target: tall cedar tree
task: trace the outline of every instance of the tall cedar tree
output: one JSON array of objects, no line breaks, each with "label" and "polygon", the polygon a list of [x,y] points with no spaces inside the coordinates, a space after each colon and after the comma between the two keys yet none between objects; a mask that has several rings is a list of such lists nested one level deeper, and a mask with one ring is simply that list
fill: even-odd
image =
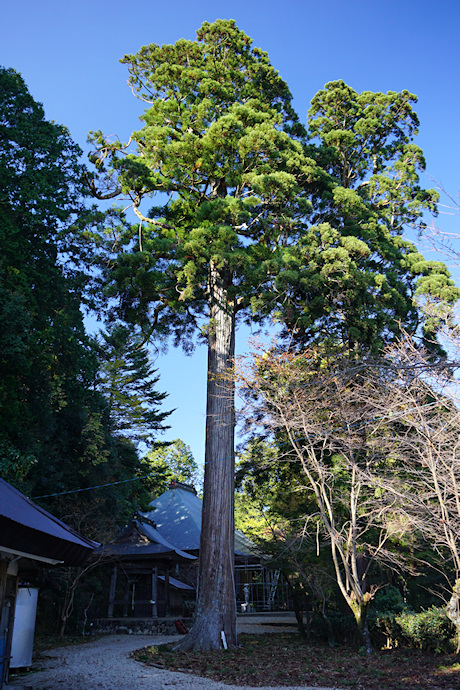
[{"label": "tall cedar tree", "polygon": [[289,281],[289,304],[283,315],[289,327],[289,338],[308,345],[313,340],[346,343],[352,350],[357,344],[376,351],[399,335],[400,323],[410,333],[421,332],[433,348],[437,321],[419,308],[426,300],[454,303],[460,294],[443,262],[428,261],[403,234],[408,226],[423,226],[423,212],[436,212],[437,191],[421,189],[419,175],[426,168],[423,153],[412,141],[418,130],[419,120],[412,107],[418,98],[407,91],[382,93],[366,91],[360,94],[339,80],[328,83],[312,100],[308,122],[309,135],[317,146],[309,146],[310,153],[331,177],[331,186],[322,196],[322,202],[312,218],[313,223],[298,245],[291,249],[291,275]]},{"label": "tall cedar tree", "polygon": [[[304,133],[290,104],[292,96],[263,51],[251,47],[251,40],[230,21],[218,21],[213,24],[204,23],[195,42],[181,40],[173,45],[150,45],[122,61],[129,67],[132,90],[150,106],[143,116],[144,127],[131,136],[137,147],[135,154],[118,142],[109,142],[100,132],[93,135],[99,151],[93,156],[104,182],[117,184],[105,196],[123,193],[129,197],[141,224],[128,229],[121,224],[116,230],[118,240],[105,273],[113,295],[119,296],[121,315],[148,328],[178,329],[185,341],[203,316],[207,321],[208,377],[204,495],[197,616],[194,627],[181,646],[205,649],[221,647],[222,630],[230,646],[237,644],[233,573],[234,535],[234,394],[221,381],[233,361],[235,342],[235,318],[249,309],[282,265],[284,247],[300,238],[305,217],[311,210],[308,188],[323,175],[314,162],[306,157],[297,136]],[[172,194],[166,207],[153,209],[146,217],[140,210],[141,201],[156,191]],[[93,179],[94,193],[101,195]]]},{"label": "tall cedar tree", "polygon": [[[448,274],[425,262],[411,263],[413,252],[391,228],[383,229],[374,203],[341,184],[333,162],[341,156],[333,147],[306,145],[305,132],[292,108],[290,92],[261,50],[251,47],[252,41],[229,20],[202,25],[196,42],[180,40],[173,45],[149,45],[122,61],[129,66],[131,90],[150,106],[143,116],[144,125],[127,144],[108,140],[100,131],[92,134],[96,149],[92,157],[98,171],[89,182],[95,195],[105,199],[125,195],[140,221],[131,227],[112,213],[113,223],[102,262],[110,296],[118,299],[119,314],[128,321],[139,323],[146,333],[173,333],[187,345],[192,332],[207,319],[208,378],[204,499],[197,622],[180,647],[219,648],[223,630],[230,646],[236,643],[233,575],[234,390],[221,382],[234,357],[236,317],[259,319],[275,310],[305,338],[326,330],[356,342],[361,335],[368,340],[393,328],[393,317],[412,313],[413,288],[418,274],[441,275],[435,289],[450,284]],[[375,140],[371,158],[398,138],[399,111],[396,105],[393,117],[387,124],[387,139]],[[141,208],[142,201],[158,191],[169,195],[169,202],[146,213]],[[414,199],[406,200],[415,215],[434,203],[429,194],[414,192]],[[416,172],[404,174],[404,189],[413,189]],[[387,294],[394,281],[385,274],[394,270],[397,277],[395,289]],[[364,312],[358,324],[354,312],[362,303]],[[393,309],[396,296],[407,304]],[[409,136],[403,117],[401,138]],[[389,152],[380,158],[394,161]],[[347,310],[340,309],[344,294]],[[385,108],[392,110],[390,94]],[[346,312],[346,329],[340,325]],[[407,163],[409,172],[417,165]]]}]

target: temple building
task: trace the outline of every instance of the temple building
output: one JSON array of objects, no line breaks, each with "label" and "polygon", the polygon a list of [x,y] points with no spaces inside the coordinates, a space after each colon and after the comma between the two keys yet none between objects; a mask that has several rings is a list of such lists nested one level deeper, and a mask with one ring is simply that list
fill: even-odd
[{"label": "temple building", "polygon": [[[169,616],[181,618],[193,615],[196,593],[201,530],[202,500],[198,497],[194,488],[180,483],[172,483],[167,491],[151,502],[149,511],[135,515],[122,533],[111,543],[101,547],[100,551],[112,562],[112,574],[107,613],[107,618],[119,620],[123,619],[158,618]],[[235,578],[236,606],[238,612],[270,611],[284,607],[287,598],[286,585],[279,572],[267,566],[267,560],[252,541],[236,529],[235,534]]]}]

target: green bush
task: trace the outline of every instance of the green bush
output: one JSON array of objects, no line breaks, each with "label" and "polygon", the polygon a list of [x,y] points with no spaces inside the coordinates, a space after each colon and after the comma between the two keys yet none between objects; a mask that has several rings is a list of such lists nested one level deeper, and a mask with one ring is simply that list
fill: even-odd
[{"label": "green bush", "polygon": [[416,613],[406,605],[400,592],[396,587],[391,586],[379,591],[375,599],[369,618],[369,622],[372,635],[377,644],[391,647],[402,646],[437,652],[449,652],[453,650],[455,634],[455,628],[446,616],[445,609],[434,606]]},{"label": "green bush", "polygon": [[386,647],[391,648],[406,644],[401,634],[401,630],[395,619],[396,615],[407,609],[407,606],[400,591],[397,587],[390,585],[378,591],[369,613],[368,622],[373,641],[376,647]]},{"label": "green bush", "polygon": [[400,634],[405,644],[409,646],[429,651],[440,652],[451,652],[454,647],[453,639],[455,635],[455,629],[453,625],[446,615],[444,608],[438,608],[434,606],[426,610],[416,613],[405,611],[395,616],[394,619],[400,630]]},{"label": "green bush", "polygon": [[402,612],[406,607],[406,605],[402,595],[399,589],[392,585],[390,585],[378,591],[373,601],[371,610],[377,615],[392,613],[395,614]]}]

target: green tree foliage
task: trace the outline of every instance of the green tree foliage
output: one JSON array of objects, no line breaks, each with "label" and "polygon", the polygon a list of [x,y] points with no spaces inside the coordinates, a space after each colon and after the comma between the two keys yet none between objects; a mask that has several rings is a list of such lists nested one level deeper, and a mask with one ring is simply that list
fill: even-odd
[{"label": "green tree foliage", "polygon": [[[147,328],[160,324],[171,331],[180,326],[179,338],[183,338],[186,325],[195,328],[198,317],[209,314],[210,265],[215,264],[219,282],[223,282],[232,311],[240,313],[256,301],[268,278],[279,273],[283,244],[295,242],[303,227],[302,222],[311,209],[309,198],[313,180],[323,175],[317,165],[304,155],[299,137],[304,131],[291,107],[289,89],[270,64],[266,54],[251,45],[251,40],[230,22],[219,21],[212,25],[204,24],[195,43],[182,40],[171,46],[146,45],[138,54],[124,57],[131,75],[130,83],[135,93],[151,106],[142,117],[146,125],[131,137],[138,147],[135,153],[120,142],[110,142],[98,131],[92,137],[98,149],[92,157],[105,183],[119,184],[105,196],[123,193],[129,196],[142,225],[125,226],[118,224],[106,245],[115,249],[106,275],[111,293],[119,297],[121,314]],[[168,205],[153,208],[147,217],[140,212],[141,201],[158,191],[173,194]],[[101,196],[93,179],[94,194]]]},{"label": "green tree foliage", "polygon": [[65,128],[45,120],[42,107],[30,95],[20,75],[13,70],[1,68],[0,73],[0,239],[2,250],[0,261],[0,439],[2,450],[2,468],[11,480],[16,472],[21,476],[39,453],[44,439],[50,439],[55,432],[55,418],[63,413],[71,398],[70,388],[82,374],[88,377],[77,384],[89,384],[94,371],[95,362],[85,335],[79,305],[78,280],[65,272],[58,257],[58,251],[66,248],[67,228],[81,211],[81,168],[78,161],[80,151],[71,140]]},{"label": "green tree foliage", "polygon": [[13,70],[1,68],[0,74],[0,239],[2,250],[0,257],[0,472],[2,477],[32,496],[48,496],[37,501],[77,528],[96,538],[106,534],[134,508],[147,505],[150,496],[140,480],[80,493],[61,493],[141,477],[139,460],[134,448],[126,439],[112,437],[107,404],[96,388],[98,361],[95,350],[85,332],[81,307],[81,293],[86,277],[71,262],[76,225],[83,227],[88,217],[84,206],[83,169],[79,161],[80,150],[71,140],[66,129],[45,119],[42,106],[34,101],[20,75]]},{"label": "green tree foliage", "polygon": [[330,176],[331,184],[322,196],[313,218],[313,223],[292,253],[292,293],[286,320],[301,342],[332,340],[379,349],[399,333],[400,322],[411,333],[421,327],[427,339],[433,340],[436,328],[436,319],[424,316],[419,307],[425,300],[455,302],[459,295],[445,264],[426,260],[413,243],[404,238],[403,233],[408,227],[423,224],[423,212],[436,212],[437,191],[421,189],[419,175],[426,168],[423,153],[413,142],[420,123],[411,105],[418,99],[407,91],[382,93],[366,91],[359,94],[340,80],[329,83],[313,98],[309,112],[310,153]]},{"label": "green tree foliage", "polygon": [[262,545],[265,550],[269,549],[268,543],[277,531],[285,530],[291,520],[296,520],[300,514],[308,513],[305,503],[305,497],[299,490],[302,486],[301,476],[296,466],[288,461],[283,462],[283,452],[287,447],[285,439],[279,438],[273,442],[266,441],[260,436],[262,432],[259,426],[254,425],[253,434],[239,454],[235,478],[236,487],[235,506],[236,527],[256,541],[262,540]]},{"label": "green tree foliage", "polygon": [[144,465],[148,467],[152,474],[152,480],[155,484],[151,487],[155,497],[166,491],[169,485],[173,482],[178,482],[188,484],[197,488],[201,483],[199,469],[189,446],[184,443],[181,439],[175,439],[169,444],[163,444],[152,450],[143,458]]},{"label": "green tree foliage", "polygon": [[131,329],[120,323],[114,323],[107,330],[101,332],[97,342],[97,352],[100,365],[98,379],[98,387],[103,393],[108,403],[113,432],[137,443],[142,442],[148,445],[152,444],[156,435],[165,428],[162,423],[170,412],[159,412],[158,408],[168,394],[156,392],[155,386],[160,379],[151,363],[148,351],[143,343],[143,339],[136,335]]},{"label": "green tree foliage", "polygon": [[162,445],[150,451],[142,460],[150,466],[154,474],[164,474],[164,486],[159,493],[165,491],[171,482],[179,482],[183,484],[189,484],[196,487],[200,482],[199,469],[190,447],[179,438],[177,438],[170,443]]},{"label": "green tree foliage", "polygon": [[[419,315],[414,302],[417,293],[453,300],[457,295],[444,266],[427,262],[401,236],[402,228],[435,205],[435,194],[420,190],[417,170],[424,167],[421,152],[410,143],[416,127],[410,94],[357,94],[340,82],[329,85],[313,99],[310,126],[315,141],[309,143],[291,104],[291,94],[265,54],[231,21],[218,20],[213,24],[203,23],[194,42],[181,39],[173,45],[149,45],[122,60],[128,66],[132,91],[148,106],[142,118],[144,125],[126,144],[93,132],[95,173],[89,181],[94,194],[100,198],[126,197],[140,222],[132,226],[112,211],[107,235],[96,236],[102,254],[103,278],[122,318],[140,325],[145,333],[172,333],[188,347],[197,326],[209,339],[206,463],[201,564],[202,579],[196,627],[182,646],[219,647],[221,630],[225,631],[230,644],[236,643],[231,562],[224,566],[225,580],[215,574],[215,563],[225,563],[233,530],[233,391],[221,383],[234,355],[235,325],[237,318],[260,319],[275,312],[301,339],[330,338],[377,347],[394,334],[398,318],[417,327]],[[145,202],[157,193],[168,194],[168,201],[145,211]]]}]

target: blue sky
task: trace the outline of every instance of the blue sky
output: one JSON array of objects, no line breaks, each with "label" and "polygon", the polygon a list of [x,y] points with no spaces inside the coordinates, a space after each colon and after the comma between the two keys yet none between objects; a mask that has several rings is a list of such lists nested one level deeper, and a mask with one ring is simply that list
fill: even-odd
[{"label": "blue sky", "polygon": [[[118,62],[126,54],[137,52],[142,45],[152,43],[173,43],[180,38],[192,39],[203,21],[211,22],[218,18],[233,18],[258,46],[267,51],[273,64],[290,86],[296,110],[304,122],[311,97],[329,81],[341,78],[356,90],[386,91],[407,89],[418,96],[417,112],[421,122],[418,144],[423,148],[427,161],[426,186],[434,186],[428,176],[440,181],[454,197],[459,191],[460,141],[459,129],[460,93],[459,67],[460,63],[460,0],[281,0],[240,0],[229,2],[197,0],[2,0],[0,38],[0,64],[20,71],[33,97],[44,105],[46,117],[67,126],[76,142],[85,150],[87,131],[98,129],[126,140],[137,127],[143,108],[126,85],[127,69]],[[202,346],[191,359],[172,349],[155,361],[161,376],[159,389],[170,392],[166,407],[178,409],[169,420],[173,427],[164,439],[181,438],[190,445],[197,461],[202,463],[204,451],[206,352]],[[457,219],[442,214],[437,221],[439,226],[453,231]],[[246,350],[247,331],[238,336],[238,351]]]}]

